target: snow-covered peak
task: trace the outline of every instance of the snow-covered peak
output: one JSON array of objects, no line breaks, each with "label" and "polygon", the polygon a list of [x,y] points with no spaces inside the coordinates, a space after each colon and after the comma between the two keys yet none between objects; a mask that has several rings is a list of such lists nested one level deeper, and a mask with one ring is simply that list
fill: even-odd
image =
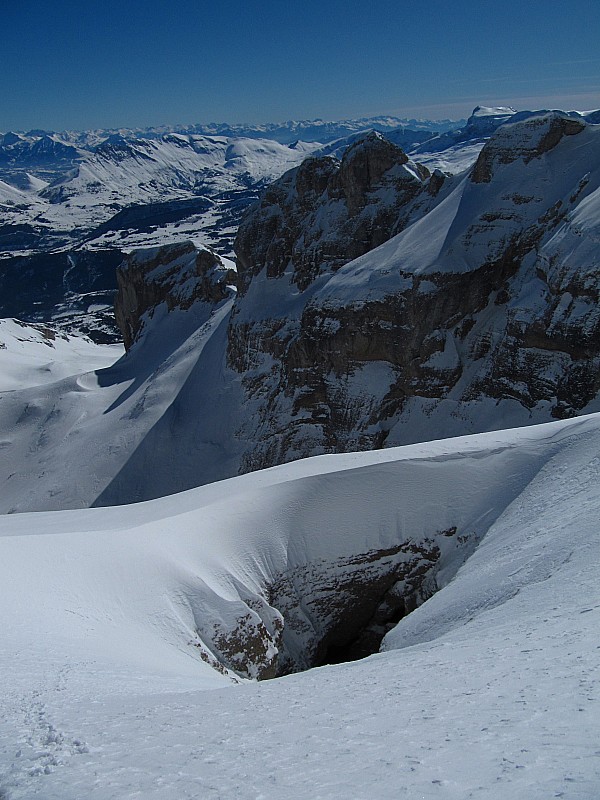
[{"label": "snow-covered peak", "polygon": [[560,112],[549,112],[528,116],[524,119],[500,127],[483,148],[472,173],[472,181],[477,182],[487,182],[491,180],[493,171],[498,164],[509,164],[521,158],[527,163],[532,159],[540,156],[554,149],[565,136],[574,136],[583,132],[586,127],[585,122]]},{"label": "snow-covered peak", "polygon": [[9,131],[1,137],[2,141],[1,143],[3,147],[9,147],[19,143],[25,141],[25,137],[22,136],[11,131]]},{"label": "snow-covered peak", "polygon": [[477,106],[467,121],[465,131],[470,137],[483,136],[488,136],[492,133],[500,126],[510,121],[513,116],[517,113],[515,109],[508,107],[493,107]]},{"label": "snow-covered peak", "polygon": [[474,108],[470,119],[485,117],[508,117],[516,113],[515,109],[511,107],[496,107],[478,106]]}]

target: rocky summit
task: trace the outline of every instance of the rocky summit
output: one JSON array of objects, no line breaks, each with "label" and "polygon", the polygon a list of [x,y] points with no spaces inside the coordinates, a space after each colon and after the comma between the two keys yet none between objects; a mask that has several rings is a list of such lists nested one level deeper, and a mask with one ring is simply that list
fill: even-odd
[{"label": "rocky summit", "polygon": [[437,193],[439,177],[428,183],[429,169],[409,160],[402,149],[373,131],[350,145],[340,161],[332,157],[309,157],[296,169],[290,171],[269,187],[241,223],[235,243],[236,256],[241,266],[242,288],[246,289],[250,279],[264,268],[269,278],[277,278],[291,267],[294,283],[302,290],[306,289],[318,275],[332,271],[383,243],[405,226],[412,201],[419,196],[418,208],[423,208],[428,195],[424,190],[427,184],[433,193]]},{"label": "rocky summit", "polygon": [[207,248],[198,248],[191,241],[175,245],[143,249],[132,252],[120,265],[117,271],[118,291],[115,300],[115,316],[123,337],[125,346],[128,350],[145,325],[152,317],[154,310],[163,303],[169,311],[178,308],[185,310],[198,301],[211,304],[217,304],[229,295],[228,287],[234,287],[237,281],[237,273],[233,264]]}]

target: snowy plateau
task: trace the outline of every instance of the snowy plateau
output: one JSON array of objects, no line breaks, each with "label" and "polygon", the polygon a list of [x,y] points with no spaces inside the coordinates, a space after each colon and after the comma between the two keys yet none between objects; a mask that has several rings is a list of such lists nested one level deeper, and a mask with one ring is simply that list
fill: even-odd
[{"label": "snowy plateau", "polygon": [[481,108],[459,126],[389,119],[129,131],[6,133],[0,140],[0,504],[0,800],[83,800],[209,800],[465,800],[598,800],[600,785],[600,113]]}]

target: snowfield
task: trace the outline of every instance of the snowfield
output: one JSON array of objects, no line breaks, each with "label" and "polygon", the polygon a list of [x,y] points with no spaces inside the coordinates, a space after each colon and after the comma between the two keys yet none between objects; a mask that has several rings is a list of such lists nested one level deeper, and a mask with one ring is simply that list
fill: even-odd
[{"label": "snowfield", "polygon": [[58,381],[66,377],[79,374],[85,369],[100,369],[110,366],[124,353],[122,345],[100,345],[83,336],[71,336],[43,325],[26,324],[16,319],[0,319],[0,392],[41,386]]},{"label": "snowfield", "polygon": [[[303,798],[506,798],[592,800],[600,794],[599,629],[600,414],[572,420],[367,453],[316,457],[143,503],[120,507],[0,516],[0,583],[2,707],[0,734],[0,797],[53,800],[145,798]],[[460,568],[460,550],[449,550],[435,575],[439,591],[386,635],[382,653],[357,662],[323,667],[259,684],[218,666],[210,625],[230,625],[244,608],[268,621],[271,610],[257,602],[265,588],[282,570],[360,554],[428,533],[434,536],[452,526],[479,539],[479,546]]]}]

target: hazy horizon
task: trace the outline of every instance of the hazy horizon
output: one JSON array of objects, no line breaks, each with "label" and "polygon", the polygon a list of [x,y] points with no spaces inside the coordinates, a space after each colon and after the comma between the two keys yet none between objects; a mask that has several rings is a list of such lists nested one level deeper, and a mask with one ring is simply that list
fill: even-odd
[{"label": "hazy horizon", "polygon": [[502,6],[485,0],[466,0],[458,6],[435,0],[411,8],[386,0],[350,8],[341,0],[332,0],[326,5],[307,0],[300,7],[267,0],[252,5],[235,0],[226,5],[180,0],[176,7],[157,0],[123,5],[114,0],[76,10],[65,0],[48,4],[33,0],[25,4],[9,4],[3,11],[6,38],[0,58],[0,90],[4,101],[0,110],[0,130],[76,130],[208,123],[253,124],[294,119],[338,120],[383,115],[429,119],[459,119],[467,117],[476,105],[509,106],[524,110],[551,108],[587,110],[600,107],[600,64],[596,42],[600,21],[600,6],[574,0],[566,10],[538,1],[507,0]]}]

